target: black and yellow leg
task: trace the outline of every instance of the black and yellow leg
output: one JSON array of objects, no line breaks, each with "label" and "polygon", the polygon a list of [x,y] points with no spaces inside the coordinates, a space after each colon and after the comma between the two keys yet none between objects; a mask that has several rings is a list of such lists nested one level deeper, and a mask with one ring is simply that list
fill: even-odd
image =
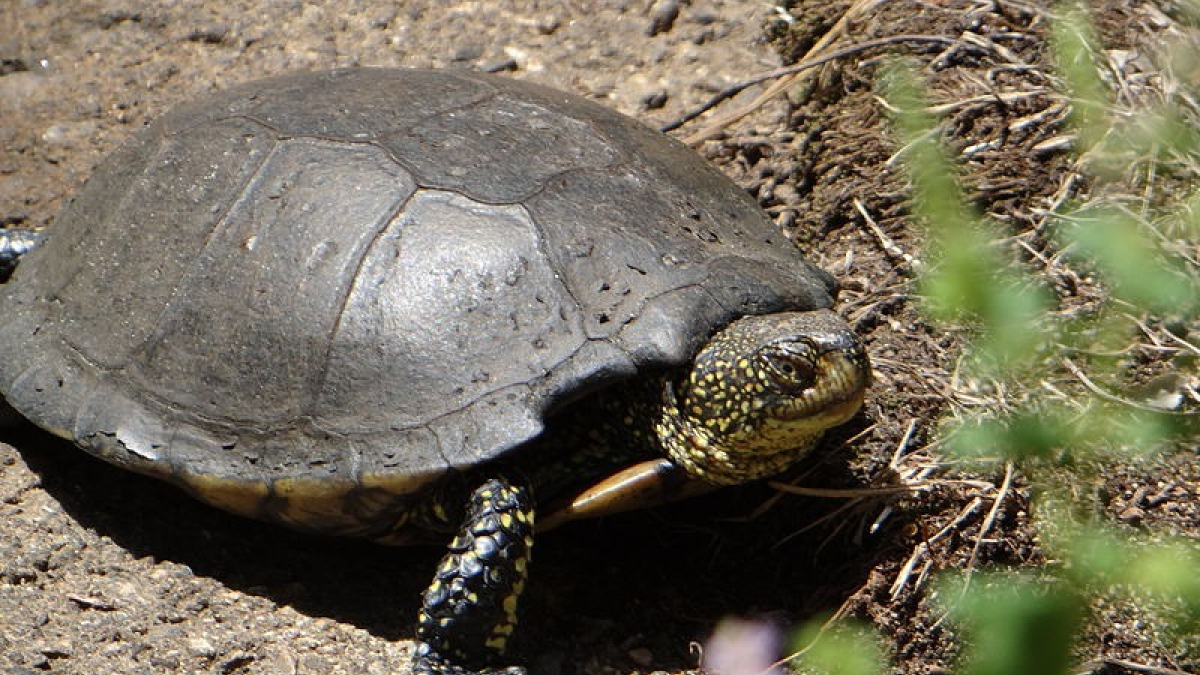
[{"label": "black and yellow leg", "polygon": [[20,257],[38,244],[41,238],[39,233],[32,230],[15,228],[0,229],[0,283],[6,281],[15,269]]},{"label": "black and yellow leg", "polygon": [[496,667],[504,655],[517,619],[517,603],[525,585],[532,543],[534,516],[533,504],[527,488],[502,479],[491,479],[474,491],[467,506],[464,520],[424,595],[417,626],[417,636],[421,643],[414,662],[414,672],[418,675],[460,675],[484,673],[519,674],[523,669]]}]

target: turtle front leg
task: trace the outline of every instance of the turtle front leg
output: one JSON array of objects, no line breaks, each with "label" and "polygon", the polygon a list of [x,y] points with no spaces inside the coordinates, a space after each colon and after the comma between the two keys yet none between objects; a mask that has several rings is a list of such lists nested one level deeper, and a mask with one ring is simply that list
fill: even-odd
[{"label": "turtle front leg", "polygon": [[20,257],[36,246],[41,240],[40,232],[22,228],[0,229],[0,283],[7,281],[16,267]]},{"label": "turtle front leg", "polygon": [[524,590],[533,539],[534,507],[528,488],[500,478],[488,480],[473,492],[466,507],[466,515],[439,566],[432,582],[425,592],[417,623],[417,636],[421,643],[415,658],[413,670],[417,675],[522,674],[523,668],[495,666],[505,654],[508,640],[516,625],[518,599]]}]

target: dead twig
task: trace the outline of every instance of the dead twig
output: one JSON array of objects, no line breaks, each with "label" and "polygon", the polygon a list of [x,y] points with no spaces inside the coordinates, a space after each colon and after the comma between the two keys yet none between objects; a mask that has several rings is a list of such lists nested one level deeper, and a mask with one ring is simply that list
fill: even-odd
[{"label": "dead twig", "polygon": [[889,461],[889,468],[895,470],[899,467],[901,458],[905,455],[908,445],[911,441],[916,429],[917,422],[916,418],[911,418],[906,426],[905,432],[895,449]]},{"label": "dead twig", "polygon": [[978,105],[1002,104],[1007,105],[1026,99],[1041,96],[1049,96],[1061,99],[1061,95],[1048,88],[1038,88],[1030,90],[1002,92],[993,92],[965,98],[945,103],[927,106],[925,111],[931,114],[939,116],[962,109]]},{"label": "dead twig", "polygon": [[1005,475],[991,508],[982,523],[969,559],[965,568],[965,581],[963,585],[964,593],[969,586],[971,576],[975,568],[978,559],[978,555],[987,534],[996,522],[998,515],[1011,487],[1013,475],[1015,471],[1014,464],[1010,461],[1005,464]]},{"label": "dead twig", "polygon": [[1075,675],[1097,675],[1110,672],[1114,669],[1121,672],[1136,673],[1146,675],[1190,675],[1185,671],[1142,664],[1121,659],[1103,657],[1088,661],[1080,665],[1075,671]]},{"label": "dead twig", "polygon": [[854,198],[853,204],[865,223],[876,239],[880,247],[889,258],[907,268],[899,270],[907,274],[920,273],[924,268],[923,262],[903,250],[882,230],[871,216],[862,202],[859,198]]},{"label": "dead twig", "polygon": [[1178,411],[1161,408],[1120,397],[1106,391],[1089,378],[1086,373],[1068,358],[1063,358],[1062,360],[1067,369],[1089,390],[1102,399],[1137,410],[1156,414],[1189,418],[1200,416],[1200,413],[1192,411]]},{"label": "dead twig", "polygon": [[[696,145],[713,136],[734,122],[760,107],[773,98],[793,85],[804,73],[797,73],[777,79],[746,106],[713,120],[707,127],[684,141],[690,145]],[[837,22],[814,44],[800,61],[805,62],[819,58],[827,52],[833,44],[847,36],[852,22],[868,14],[882,4],[886,0],[857,0],[839,18]]]},{"label": "dead twig", "polygon": [[964,507],[954,519],[931,537],[926,540],[930,545],[956,529],[964,522],[973,515],[982,503],[982,499],[976,496]]},{"label": "dead twig", "polygon": [[[725,101],[735,96],[748,88],[766,81],[792,76],[828,63],[860,52],[879,47],[910,42],[954,43],[951,39],[940,36],[926,35],[897,35],[869,40],[788,66],[761,73],[748,79],[730,86],[719,92],[707,101],[674,121],[660,127],[660,131],[667,132],[674,131]],[[707,130],[702,132],[703,138],[689,138],[685,142],[693,145],[708,138]],[[722,127],[746,114],[762,104],[756,101],[755,105],[722,125]]]},{"label": "dead twig", "polygon": [[843,505],[822,517],[791,533],[782,538],[773,545],[771,549],[776,549],[793,539],[824,524],[825,523],[834,519],[853,508],[863,501],[864,497],[856,497],[848,500]]},{"label": "dead twig", "polygon": [[962,479],[944,479],[939,480],[916,482],[907,482],[900,485],[860,488],[818,488],[798,486],[784,483],[774,482],[767,483],[774,489],[791,494],[814,497],[846,499],[863,498],[896,494],[910,494],[918,491],[943,485],[966,485],[977,488],[993,486],[988,482]]},{"label": "dead twig", "polygon": [[889,590],[889,596],[892,603],[896,601],[907,584],[908,580],[920,559],[928,552],[928,543],[922,542],[915,548],[910,556],[901,569]]}]

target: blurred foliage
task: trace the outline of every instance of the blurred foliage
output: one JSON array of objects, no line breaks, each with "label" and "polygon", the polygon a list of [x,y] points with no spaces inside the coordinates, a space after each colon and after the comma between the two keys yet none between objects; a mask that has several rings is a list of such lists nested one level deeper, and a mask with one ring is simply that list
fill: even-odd
[{"label": "blurred foliage", "polygon": [[968,587],[964,577],[945,577],[937,592],[938,597],[955,599],[945,603],[950,617],[966,629],[972,637],[963,672],[967,675],[1061,675],[1070,669],[1073,639],[1084,615],[1084,603],[1073,587],[1053,580],[1012,573],[994,573],[974,577]]},{"label": "blurred foliage", "polygon": [[949,323],[972,322],[978,327],[975,365],[990,373],[1014,373],[1027,371],[1037,363],[1033,357],[1045,341],[1042,318],[1048,305],[1047,295],[1025,273],[1008,264],[1004,251],[994,245],[999,238],[993,226],[970,209],[956,184],[954,169],[936,135],[936,120],[925,111],[930,107],[910,67],[897,61],[885,70],[881,82],[885,97],[896,112],[893,120],[898,134],[905,143],[904,160],[912,180],[915,216],[929,229],[934,269],[919,280],[919,292],[928,314],[936,320]]},{"label": "blurred foliage", "polygon": [[[914,216],[928,228],[930,269],[917,282],[925,313],[941,325],[969,330],[967,378],[1002,381],[1011,395],[1002,405],[961,416],[950,433],[951,447],[968,456],[1004,460],[1054,459],[1060,451],[1147,452],[1177,439],[1188,427],[1151,405],[1078,391],[1066,397],[1045,395],[1035,384],[1055,379],[1074,358],[1084,363],[1059,380],[1121,382],[1120,359],[1104,356],[1123,353],[1136,341],[1141,322],[1153,321],[1187,327],[1200,316],[1200,270],[1190,253],[1200,232],[1200,196],[1195,192],[1169,205],[1160,213],[1132,214],[1117,201],[1066,205],[1050,219],[1052,240],[1068,263],[1085,275],[1099,277],[1106,296],[1102,304],[1081,315],[1057,312],[1041,279],[1004,244],[1008,236],[1001,226],[971,210],[953,178],[953,168],[938,140],[936,121],[926,112],[930,107],[911,65],[898,60],[886,68],[879,82],[891,109],[912,183]],[[1072,129],[1084,168],[1113,176],[1157,157],[1190,157],[1195,169],[1200,131],[1183,123],[1179,110],[1166,103],[1159,109],[1120,116],[1130,122],[1117,125],[1114,104],[1096,64],[1093,32],[1081,12],[1065,11],[1053,30],[1056,60],[1072,98]]]},{"label": "blurred foliage", "polygon": [[1065,4],[1061,9],[1060,18],[1051,25],[1052,52],[1058,74],[1066,81],[1071,101],[1070,123],[1077,136],[1076,151],[1080,154],[1086,154],[1094,148],[1111,128],[1111,115],[1113,111],[1113,104],[1109,86],[1103,81],[1096,59],[1100,42],[1087,15],[1077,8]]},{"label": "blurred foliage", "polygon": [[851,622],[831,623],[814,619],[804,626],[796,637],[796,655],[789,664],[799,672],[814,675],[876,675],[883,671],[885,662],[884,652],[878,638],[867,627]]},{"label": "blurred foliage", "polygon": [[1199,300],[1194,276],[1188,273],[1186,261],[1155,240],[1132,216],[1116,209],[1097,207],[1080,210],[1070,215],[1069,226],[1062,230],[1064,242],[1069,246],[1073,257],[1095,266],[1107,281],[1111,301],[1123,303],[1157,316],[1177,314],[1194,318]]},{"label": "blurred foliage", "polygon": [[[913,214],[928,232],[927,268],[917,283],[924,311],[936,324],[967,333],[964,381],[991,382],[1004,396],[974,396],[990,403],[957,412],[944,431],[950,452],[976,462],[1015,463],[1030,483],[1047,564],[1035,571],[945,572],[933,590],[948,618],[966,637],[960,671],[968,675],[1064,675],[1071,672],[1074,644],[1096,597],[1123,597],[1145,606],[1166,607],[1154,617],[1177,635],[1195,635],[1200,627],[1200,549],[1195,542],[1120,530],[1105,525],[1095,509],[1080,508],[1076,496],[1096,479],[1084,473],[1113,460],[1129,462],[1195,438],[1195,414],[1131,396],[1125,355],[1146,338],[1146,325],[1165,326],[1182,340],[1200,317],[1200,189],[1163,190],[1152,199],[1106,199],[1103,187],[1169,175],[1194,184],[1200,175],[1200,111],[1185,107],[1199,99],[1192,92],[1145,109],[1118,100],[1112,75],[1104,71],[1096,35],[1084,12],[1062,5],[1051,31],[1055,65],[1071,104],[1069,126],[1079,167],[1091,178],[1090,203],[1065,203],[1047,218],[1046,255],[1082,278],[1098,280],[1104,297],[1081,310],[1062,311],[1027,255],[1011,243],[1011,233],[972,209],[960,190],[914,66],[898,60],[885,67],[878,83],[889,108],[913,189]],[[803,672],[864,674],[877,671],[878,645],[858,630],[815,632],[812,626],[803,635]],[[1181,58],[1193,71],[1200,60],[1189,49]],[[1179,349],[1195,365],[1195,353]]]}]

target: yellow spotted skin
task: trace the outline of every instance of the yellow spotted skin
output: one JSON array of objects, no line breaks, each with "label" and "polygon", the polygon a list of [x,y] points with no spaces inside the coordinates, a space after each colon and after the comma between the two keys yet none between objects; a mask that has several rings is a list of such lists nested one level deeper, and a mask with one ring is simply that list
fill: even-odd
[{"label": "yellow spotted skin", "polygon": [[635,463],[665,455],[688,478],[719,486],[743,483],[779,473],[809,453],[824,431],[849,419],[860,407],[871,371],[862,345],[844,321],[828,310],[740,318],[709,339],[687,371],[640,378],[578,401],[554,414],[541,438],[506,458],[504,466],[490,466],[445,480],[414,505],[405,522],[428,530],[457,532],[424,595],[417,631],[422,644],[414,664],[417,675],[472,675],[478,673],[518,674],[521,669],[493,667],[503,658],[516,625],[519,599],[526,583],[534,530],[534,495],[542,505],[596,484]]},{"label": "yellow spotted skin", "polygon": [[543,438],[529,449],[528,462],[520,466],[541,499],[596,480],[630,464],[664,455],[691,478],[717,485],[739,484],[778,474],[808,454],[825,431],[850,419],[859,410],[870,379],[870,364],[862,344],[841,317],[828,310],[743,317],[713,336],[695,357],[691,368],[682,375],[669,373],[620,386],[571,406],[553,419]]},{"label": "yellow spotted skin", "polygon": [[434,579],[424,593],[417,623],[417,636],[422,641],[414,665],[414,672],[420,675],[461,675],[481,673],[520,673],[520,668],[490,668],[505,652],[517,621],[518,600],[524,589],[533,540],[534,508],[528,489],[502,478],[492,478],[471,493],[463,523],[437,568]]},{"label": "yellow spotted skin", "polygon": [[667,457],[693,477],[719,485],[738,484],[777,474],[796,462],[812,448],[826,430],[848,420],[858,411],[870,379],[870,363],[858,338],[838,316],[828,310],[745,317],[714,336],[696,357],[690,373],[679,383],[666,383],[655,429]]}]

